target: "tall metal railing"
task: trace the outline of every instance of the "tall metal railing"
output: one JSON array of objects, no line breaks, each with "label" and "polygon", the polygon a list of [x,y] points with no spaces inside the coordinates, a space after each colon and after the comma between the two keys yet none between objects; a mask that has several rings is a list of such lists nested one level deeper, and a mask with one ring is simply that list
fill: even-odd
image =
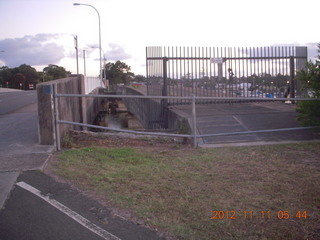
[{"label": "tall metal railing", "polygon": [[[244,97],[253,100],[252,98],[277,98],[301,96],[301,84],[294,80],[295,72],[301,70],[304,66],[307,59],[307,47],[277,46],[275,47],[229,48],[193,47],[147,47],[146,51],[148,90],[148,95],[155,96],[190,96],[194,93],[196,96],[217,97]],[[179,104],[190,103],[190,100],[176,99],[171,99],[166,103],[171,104]],[[202,104],[211,102],[202,100]]]}]

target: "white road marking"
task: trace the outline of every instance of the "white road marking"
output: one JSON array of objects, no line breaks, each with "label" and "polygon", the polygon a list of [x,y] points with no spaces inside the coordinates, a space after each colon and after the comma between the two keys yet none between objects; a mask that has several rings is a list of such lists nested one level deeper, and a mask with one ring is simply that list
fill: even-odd
[{"label": "white road marking", "polygon": [[96,225],[92,223],[88,220],[70,209],[59,202],[44,195],[37,189],[24,182],[20,182],[16,183],[16,185],[30,192],[49,203],[49,204],[53,206],[86,228],[106,240],[121,240],[121,239],[108,232]]}]

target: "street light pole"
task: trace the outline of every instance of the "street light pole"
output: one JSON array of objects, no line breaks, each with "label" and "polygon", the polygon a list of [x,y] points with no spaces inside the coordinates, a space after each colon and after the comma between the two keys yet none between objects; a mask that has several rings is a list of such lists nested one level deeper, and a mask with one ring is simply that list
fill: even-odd
[{"label": "street light pole", "polygon": [[86,56],[85,55],[86,51],[87,50],[83,49],[83,53],[84,63],[84,76],[86,76]]},{"label": "street light pole", "polygon": [[[82,5],[84,6],[88,6],[92,8],[96,11],[98,15],[99,25],[99,47],[101,50],[101,30],[100,15],[98,11],[94,6],[87,4],[77,3],[73,3],[74,6],[78,6]],[[100,72],[101,88],[102,86],[102,66],[101,68],[102,64],[102,60],[101,51],[100,52]]]},{"label": "street light pole", "polygon": [[[105,81],[105,85],[108,89],[109,91],[109,87],[106,77],[106,68],[105,70],[106,59],[104,50],[101,48],[100,47],[100,51],[103,55],[103,59],[102,72],[103,75],[102,76],[104,77]],[[97,48],[99,47],[91,46],[89,47],[92,48]]]}]

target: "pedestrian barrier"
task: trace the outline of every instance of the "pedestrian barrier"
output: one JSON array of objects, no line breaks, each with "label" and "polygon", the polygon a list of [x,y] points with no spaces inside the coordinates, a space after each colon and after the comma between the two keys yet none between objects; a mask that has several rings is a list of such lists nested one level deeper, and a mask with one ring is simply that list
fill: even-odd
[{"label": "pedestrian barrier", "polygon": [[[118,132],[137,134],[144,135],[161,136],[174,137],[191,138],[195,148],[198,144],[197,139],[204,137],[222,136],[233,135],[241,135],[259,133],[276,132],[298,130],[310,129],[314,127],[303,127],[289,128],[273,129],[250,131],[245,131],[225,133],[203,134],[197,134],[196,102],[200,100],[221,101],[226,101],[230,102],[235,101],[247,100],[249,98],[243,97],[196,97],[195,95],[182,97],[180,96],[156,96],[134,95],[105,95],[97,94],[93,95],[83,94],[65,94],[57,93],[53,90],[54,109],[55,123],[56,141],[55,145],[57,150],[61,150],[60,124],[67,124],[82,127],[86,127],[106,130]],[[64,98],[64,97],[87,98],[111,98],[134,99],[138,99],[177,100],[182,100],[191,101],[192,114],[191,121],[189,122],[191,130],[191,134],[179,134],[160,132],[137,131],[124,129],[114,129],[116,128],[98,126],[90,124],[64,120],[59,118],[59,103],[58,98]],[[267,101],[265,102],[272,101],[272,102],[277,101],[283,102],[290,101],[294,102],[301,101],[317,101],[320,99],[314,98],[266,98],[262,99],[253,97],[252,100]]]}]

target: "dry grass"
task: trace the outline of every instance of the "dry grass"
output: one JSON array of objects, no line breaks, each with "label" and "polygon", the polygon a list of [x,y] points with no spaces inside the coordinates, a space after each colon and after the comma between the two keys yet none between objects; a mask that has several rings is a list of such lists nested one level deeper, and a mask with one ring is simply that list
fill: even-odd
[{"label": "dry grass", "polygon": [[[117,148],[114,140],[106,139],[97,141],[86,141],[87,147],[83,147],[80,140],[76,141],[74,149],[66,150],[58,156],[60,160],[55,165],[56,173],[76,183],[80,186],[89,188],[122,208],[129,209],[137,216],[150,226],[168,231],[178,239],[320,239],[320,143],[308,143],[266,146],[217,148],[218,149],[195,149],[166,142],[160,142],[134,139],[134,147],[130,147],[130,142]],[[236,219],[225,218],[219,219],[211,219],[214,215],[213,211],[234,211]],[[291,214],[289,219],[279,219],[277,215],[279,211]],[[295,217],[298,211],[307,212],[307,217]],[[270,218],[266,215],[262,217],[263,212],[270,211]],[[245,219],[244,211],[248,212]]]}]

